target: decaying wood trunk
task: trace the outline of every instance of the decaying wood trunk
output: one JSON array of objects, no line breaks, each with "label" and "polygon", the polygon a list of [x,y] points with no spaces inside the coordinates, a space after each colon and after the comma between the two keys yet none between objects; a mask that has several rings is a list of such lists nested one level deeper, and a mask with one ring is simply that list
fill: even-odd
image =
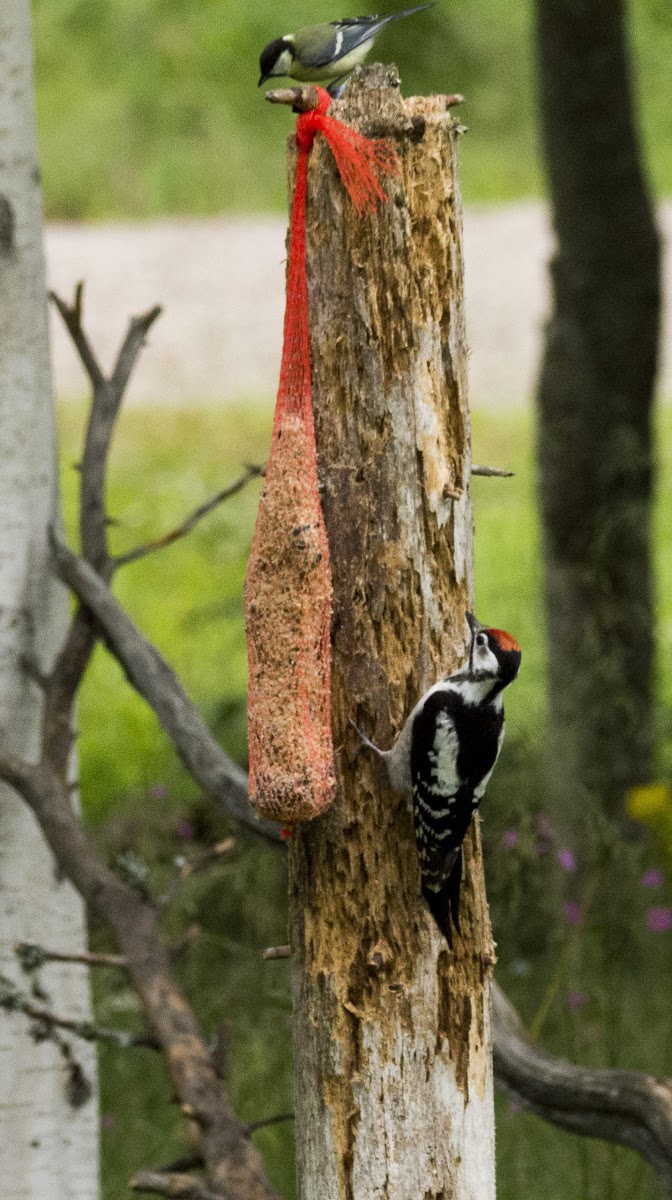
[{"label": "decaying wood trunk", "polygon": [[357,77],[331,112],[367,134],[394,138],[402,163],[402,177],[390,185],[392,198],[372,217],[359,218],[345,195],[327,146],[317,139],[309,172],[308,261],[312,332],[313,386],[323,504],[332,553],[334,593],[332,706],[339,789],[330,813],[297,832],[291,845],[291,938],[294,966],[297,1157],[301,1200],[485,1200],[495,1195],[490,990],[492,945],[477,831],[468,839],[461,937],[451,954],[421,899],[411,814],[393,795],[378,764],[365,755],[348,765],[358,742],[348,723],[352,717],[386,749],[421,692],[441,675],[457,667],[465,651],[465,611],[472,600],[472,528],[460,207],[456,175],[457,122],[449,115],[445,97],[402,100],[392,71],[373,68]]}]

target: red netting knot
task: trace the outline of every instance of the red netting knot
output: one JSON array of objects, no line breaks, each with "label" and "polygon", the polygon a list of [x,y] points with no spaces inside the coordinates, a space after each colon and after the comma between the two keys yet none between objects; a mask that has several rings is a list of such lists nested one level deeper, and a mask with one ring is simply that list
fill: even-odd
[{"label": "red netting knot", "polygon": [[315,90],[318,96],[318,103],[315,109],[305,113],[300,114],[297,120],[296,133],[297,144],[302,153],[308,154],[312,147],[314,139],[317,133],[322,131],[323,127],[322,117],[328,110],[332,97],[323,89],[316,86]]}]

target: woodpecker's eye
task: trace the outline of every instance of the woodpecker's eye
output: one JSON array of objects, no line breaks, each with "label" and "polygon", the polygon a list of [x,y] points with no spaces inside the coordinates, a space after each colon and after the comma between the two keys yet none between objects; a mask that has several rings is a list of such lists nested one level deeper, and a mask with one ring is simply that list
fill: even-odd
[{"label": "woodpecker's eye", "polygon": [[487,635],[484,633],[479,633],[476,638],[476,644],[479,646],[483,646],[487,645]]}]

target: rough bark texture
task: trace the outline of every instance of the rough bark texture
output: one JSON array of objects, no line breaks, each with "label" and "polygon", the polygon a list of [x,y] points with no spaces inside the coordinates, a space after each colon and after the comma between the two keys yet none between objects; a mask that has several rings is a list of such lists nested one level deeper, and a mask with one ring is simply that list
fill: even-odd
[{"label": "rough bark texture", "polygon": [[291,846],[291,938],[294,962],[297,1157],[301,1200],[485,1200],[494,1194],[490,979],[492,947],[477,830],[468,838],[461,938],[451,955],[421,899],[412,817],[391,793],[382,769],[365,755],[349,766],[357,741],[347,723],[354,718],[386,749],[421,692],[442,674],[457,667],[465,651],[465,611],[472,599],[472,518],[469,492],[470,456],[462,286],[461,214],[456,175],[456,126],[442,97],[402,101],[393,72],[374,68],[357,75],[332,113],[370,136],[392,136],[400,154],[403,177],[389,186],[391,198],[373,217],[358,218],[344,193],[326,145],[317,139],[309,172],[308,265],[312,330],[313,390],[323,502],[332,555],[334,594],[332,707],[339,793],[330,812],[296,833]]},{"label": "rough bark texture", "polygon": [[560,820],[575,826],[597,799],[608,814],[621,818],[624,789],[649,778],[652,768],[652,591],[650,549],[652,481],[651,409],[656,367],[660,304],[658,239],[640,161],[633,115],[622,0],[536,0],[541,117],[558,247],[552,266],[554,313],[548,325],[538,394],[539,434],[549,648],[553,780]]},{"label": "rough bark texture", "polygon": [[[43,672],[50,669],[67,626],[69,604],[65,590],[51,576],[46,527],[57,518],[53,407],[50,384],[39,178],[34,128],[29,0],[3,5],[0,17],[0,726],[3,746],[33,762],[39,754],[42,697],[21,666],[21,655],[29,655]],[[98,1160],[95,1049],[77,1043],[73,1053],[93,1087],[93,1097],[80,1108],[73,1108],[67,1097],[67,1069],[54,1041],[34,1042],[23,1014],[0,1012],[0,1174],[2,1196],[9,1200],[92,1200],[98,1193]],[[18,941],[38,942],[75,952],[85,948],[84,908],[70,883],[57,875],[52,857],[31,812],[17,794],[4,784],[0,789],[0,970],[25,986],[12,949]],[[61,962],[45,969],[42,977],[55,1009],[83,1020],[91,1018],[86,967]]]}]

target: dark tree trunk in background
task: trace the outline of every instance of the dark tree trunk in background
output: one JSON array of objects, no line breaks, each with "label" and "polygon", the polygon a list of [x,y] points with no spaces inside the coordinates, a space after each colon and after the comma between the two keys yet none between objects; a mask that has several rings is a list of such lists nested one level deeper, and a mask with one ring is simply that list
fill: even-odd
[{"label": "dark tree trunk in background", "polygon": [[652,699],[653,618],[650,527],[652,494],[652,402],[656,370],[660,312],[659,243],[642,165],[634,119],[622,0],[535,0],[541,122],[558,248],[551,269],[555,309],[547,328],[538,392],[540,461],[549,660],[552,788],[562,825],[576,829],[583,812],[592,818],[598,810],[617,820],[622,818],[624,789],[651,777],[653,738]]}]

